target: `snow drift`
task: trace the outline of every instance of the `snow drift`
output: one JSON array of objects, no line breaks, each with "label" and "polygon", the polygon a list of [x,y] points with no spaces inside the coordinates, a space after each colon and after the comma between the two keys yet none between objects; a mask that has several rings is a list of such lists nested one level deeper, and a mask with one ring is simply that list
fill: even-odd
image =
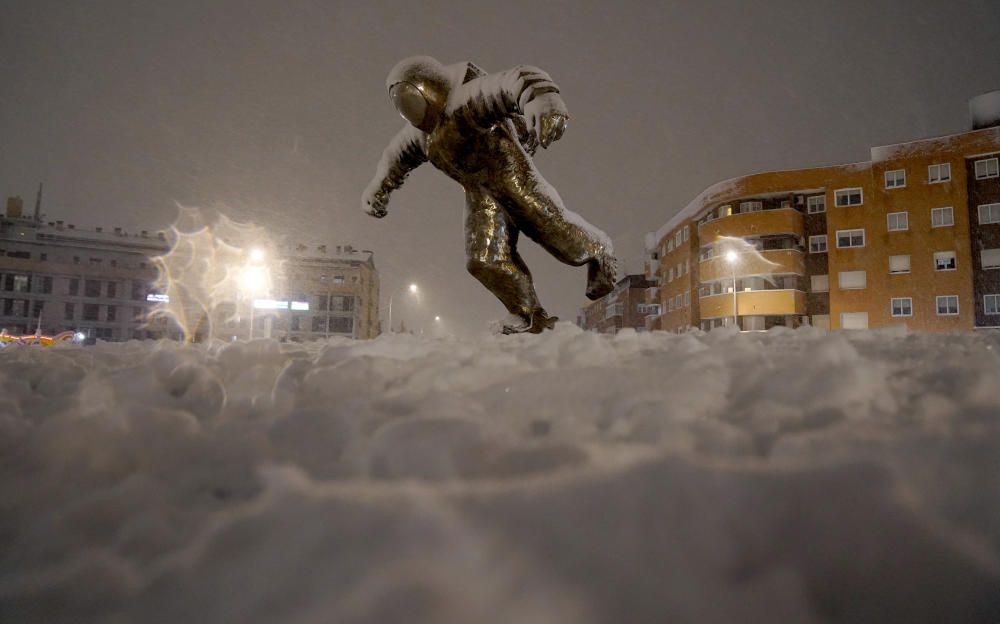
[{"label": "snow drift", "polygon": [[13,622],[661,623],[668,622],[997,622],[1000,611],[1000,335],[911,335],[901,331],[826,333],[811,329],[740,335],[728,332],[599,336],[562,324],[551,334],[465,340],[388,336],[369,342],[332,341],[305,345],[261,341],[193,347],[168,342],[6,349],[0,355],[0,621]]}]

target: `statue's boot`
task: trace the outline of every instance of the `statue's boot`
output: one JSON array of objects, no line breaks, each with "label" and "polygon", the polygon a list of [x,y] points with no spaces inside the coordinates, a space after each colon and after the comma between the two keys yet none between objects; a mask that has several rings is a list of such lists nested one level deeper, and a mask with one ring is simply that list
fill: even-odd
[{"label": "statue's boot", "polygon": [[520,325],[504,325],[501,332],[506,335],[521,333],[532,333],[537,334],[541,333],[546,329],[553,329],[558,317],[548,315],[544,310],[539,308],[532,312],[529,318],[524,319],[524,322]]},{"label": "statue's boot", "polygon": [[617,280],[618,269],[617,260],[613,255],[606,253],[600,253],[588,265],[588,277],[586,295],[590,300],[597,300],[611,292]]}]

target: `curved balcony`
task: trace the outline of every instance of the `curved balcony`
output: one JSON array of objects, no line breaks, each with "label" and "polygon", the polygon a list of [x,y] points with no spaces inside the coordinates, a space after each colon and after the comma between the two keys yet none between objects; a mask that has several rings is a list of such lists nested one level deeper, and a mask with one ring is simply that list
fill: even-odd
[{"label": "curved balcony", "polygon": [[[795,290],[761,290],[757,291],[746,291],[737,293],[737,316],[776,315],[802,315],[806,313],[806,295],[803,291]],[[732,293],[725,293],[700,298],[700,316],[704,318],[727,317],[733,316],[733,298]]]},{"label": "curved balcony", "polygon": [[739,214],[735,214],[708,222],[700,225],[698,231],[700,240],[704,243],[713,241],[715,237],[722,236],[740,237],[783,234],[789,234],[800,236],[804,234],[803,214],[794,208],[780,208]]},{"label": "curved balcony", "polygon": [[[803,252],[795,249],[782,249],[761,251],[759,256],[752,253],[746,253],[740,254],[735,266],[737,277],[757,275],[782,274],[805,275],[805,264]],[[717,256],[699,263],[699,281],[708,282],[724,279],[730,279],[732,275],[732,268],[724,256]]]}]

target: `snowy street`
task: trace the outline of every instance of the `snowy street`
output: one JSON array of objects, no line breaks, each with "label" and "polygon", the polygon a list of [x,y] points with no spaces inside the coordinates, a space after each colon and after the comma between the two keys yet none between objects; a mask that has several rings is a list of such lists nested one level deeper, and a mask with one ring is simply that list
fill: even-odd
[{"label": "snowy street", "polygon": [[394,334],[376,340],[283,344],[272,341],[190,346],[167,342],[0,349],[0,622],[565,623],[762,622],[998,622],[1000,611],[1000,333],[933,335],[896,331],[827,333],[809,328],[740,335],[730,332],[596,335],[563,323],[547,335],[444,340]]}]

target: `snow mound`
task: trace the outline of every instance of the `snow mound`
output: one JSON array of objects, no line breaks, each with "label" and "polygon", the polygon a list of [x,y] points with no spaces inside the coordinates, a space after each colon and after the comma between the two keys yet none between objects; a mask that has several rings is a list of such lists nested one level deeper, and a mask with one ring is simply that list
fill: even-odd
[{"label": "snow mound", "polygon": [[596,335],[562,324],[551,334],[459,340],[387,335],[368,343],[339,340],[299,345],[271,341],[193,346],[165,342],[0,350],[0,622],[556,623],[773,622],[998,622],[1000,614],[1000,334],[928,335],[897,331],[827,333],[809,328],[740,335],[732,332]]}]

